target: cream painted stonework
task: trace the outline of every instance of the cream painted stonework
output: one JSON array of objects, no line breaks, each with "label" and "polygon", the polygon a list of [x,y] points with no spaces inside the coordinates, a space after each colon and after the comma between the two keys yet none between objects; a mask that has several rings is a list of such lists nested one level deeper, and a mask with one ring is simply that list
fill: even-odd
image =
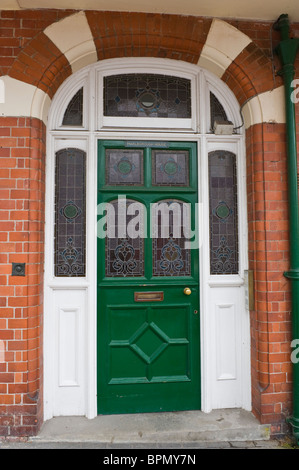
[{"label": "cream painted stonework", "polygon": [[265,123],[286,123],[285,108],[284,85],[273,90],[262,93],[256,96],[247,102],[243,108],[242,114],[243,114],[246,129],[252,125],[264,122]]},{"label": "cream painted stonework", "polygon": [[43,120],[46,125],[47,121],[47,116],[51,101],[48,95],[41,90],[34,86],[15,79],[8,76],[1,77],[2,86],[1,84],[2,94],[0,91],[0,116],[17,116],[34,117]]},{"label": "cream painted stonework", "polygon": [[3,104],[5,101],[5,84],[3,79],[1,77],[0,80],[0,104]]},{"label": "cream painted stonework", "polygon": [[51,40],[64,54],[71,65],[73,73],[77,71],[83,67],[91,64],[97,61],[97,54],[92,35],[84,12],[78,12],[56,23],[54,23],[45,29],[44,32]]},{"label": "cream painted stonework", "polygon": [[21,9],[46,8],[65,9],[115,11],[129,11],[177,14],[229,18],[240,18],[272,21],[276,20],[281,13],[288,13],[292,21],[299,21],[299,15],[298,0],[286,0],[283,2],[276,0],[264,0],[261,2],[257,0],[246,1],[234,0],[221,1],[217,0],[185,0],[184,2],[177,0],[165,0],[162,2],[158,0],[145,1],[133,0],[100,0],[1,0],[1,9]]},{"label": "cream painted stonework", "polygon": [[214,19],[211,26],[206,42],[204,46],[199,60],[198,65],[210,71],[220,78],[232,62],[251,41],[249,37],[223,20]]},{"label": "cream painted stonework", "polygon": [[4,10],[17,10],[21,9],[21,8],[19,4],[18,0],[3,0],[1,5],[1,9]]}]

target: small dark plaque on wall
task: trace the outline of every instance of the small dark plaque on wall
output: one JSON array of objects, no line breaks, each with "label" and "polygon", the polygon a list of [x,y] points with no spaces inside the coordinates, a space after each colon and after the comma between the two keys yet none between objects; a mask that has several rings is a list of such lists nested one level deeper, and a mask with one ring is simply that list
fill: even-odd
[{"label": "small dark plaque on wall", "polygon": [[12,276],[25,276],[25,263],[12,263]]}]

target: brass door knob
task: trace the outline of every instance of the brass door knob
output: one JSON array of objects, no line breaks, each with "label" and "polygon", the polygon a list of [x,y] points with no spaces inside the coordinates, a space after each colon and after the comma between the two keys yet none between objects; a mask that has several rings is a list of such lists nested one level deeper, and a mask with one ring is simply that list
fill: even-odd
[{"label": "brass door knob", "polygon": [[190,295],[191,293],[191,289],[188,287],[186,287],[183,292],[184,292],[185,295]]}]

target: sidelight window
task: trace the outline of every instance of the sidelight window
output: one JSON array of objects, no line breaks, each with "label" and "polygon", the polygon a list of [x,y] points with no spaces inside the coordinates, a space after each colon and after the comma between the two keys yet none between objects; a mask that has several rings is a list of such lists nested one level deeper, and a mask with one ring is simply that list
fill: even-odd
[{"label": "sidelight window", "polygon": [[54,237],[55,241],[54,254],[54,266],[55,276],[60,277],[84,277],[86,269],[85,263],[86,251],[86,213],[85,209],[86,201],[86,157],[85,152],[74,148],[67,148],[56,153],[55,192],[55,218]]},{"label": "sidelight window", "polygon": [[214,151],[209,153],[209,194],[210,228],[210,273],[219,275],[228,274],[238,274],[239,270],[238,262],[239,258],[238,247],[238,223],[237,190],[236,155],[227,151]]}]

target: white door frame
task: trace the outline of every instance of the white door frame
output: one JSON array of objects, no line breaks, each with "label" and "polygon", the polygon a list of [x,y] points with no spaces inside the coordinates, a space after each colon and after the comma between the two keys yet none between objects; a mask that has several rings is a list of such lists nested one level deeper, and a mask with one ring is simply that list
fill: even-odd
[{"label": "white door frame", "polygon": [[[217,136],[209,133],[210,124],[207,118],[208,94],[211,89],[223,104],[230,119],[239,127],[242,123],[236,98],[221,80],[196,66],[177,61],[162,59],[136,59],[111,59],[85,68],[73,75],[60,87],[53,100],[49,115],[47,139],[46,184],[46,197],[44,323],[44,420],[59,415],[78,414],[92,418],[97,415],[96,394],[97,354],[96,325],[96,242],[97,140],[193,141],[198,143],[199,174],[198,178],[201,226],[200,273],[201,337],[201,381],[202,411],[209,412],[214,408],[237,407],[251,410],[250,363],[250,336],[249,313],[245,309],[244,272],[247,268],[247,224],[246,177],[244,134],[235,134],[231,136]],[[174,129],[170,131],[164,128],[154,130],[142,128],[142,121],[136,130],[124,129],[124,123],[115,121],[109,129],[103,125],[99,88],[101,73],[124,70],[125,65],[128,70],[153,72],[189,76],[193,81],[193,115],[189,129]],[[54,157],[57,150],[76,146],[87,153],[87,212],[86,217],[87,235],[87,273],[86,278],[55,278],[53,265],[54,215],[54,180],[55,170]],[[207,153],[220,148],[234,152],[237,156],[240,263],[240,274],[233,276],[209,276],[209,245],[208,170]],[[219,358],[216,347],[215,322],[219,312],[227,313],[228,322],[237,322],[236,343],[239,396],[235,402],[230,400],[235,379],[232,374],[226,379],[215,375]],[[62,115],[70,99],[81,86],[85,87],[84,109],[84,126],[79,130],[60,126]],[[62,346],[74,348],[73,356],[67,356]],[[76,375],[68,377],[63,371],[67,369],[76,371]],[[68,320],[71,324],[72,337],[68,337]]]}]

